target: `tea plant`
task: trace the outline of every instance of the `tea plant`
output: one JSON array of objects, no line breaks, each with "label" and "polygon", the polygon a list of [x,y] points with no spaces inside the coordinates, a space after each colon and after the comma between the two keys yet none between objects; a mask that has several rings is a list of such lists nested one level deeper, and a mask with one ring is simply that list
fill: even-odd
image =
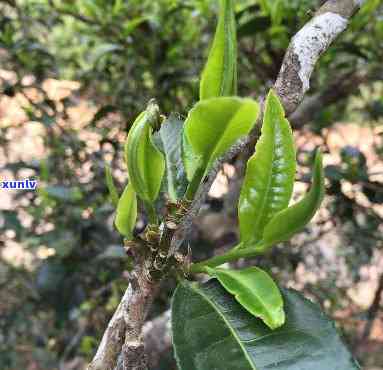
[{"label": "tea plant", "polygon": [[[106,176],[112,199],[117,205],[115,226],[125,238],[125,248],[135,264],[129,289],[106,332],[102,343],[89,369],[101,369],[106,360],[114,359],[122,346],[121,356],[124,369],[146,369],[144,349],[140,333],[145,316],[160,282],[166,275],[176,275],[179,281],[172,300],[172,335],[175,354],[179,368],[184,370],[237,369],[326,369],[349,370],[359,368],[343,344],[333,325],[316,306],[296,291],[280,288],[269,273],[255,266],[233,270],[226,263],[267,253],[277,243],[286,241],[305,227],[314,216],[324,197],[324,178],[321,150],[317,150],[313,166],[311,188],[302,199],[290,205],[296,170],[296,153],[292,131],[284,109],[290,112],[306,91],[313,64],[323,50],[315,49],[306,66],[299,60],[308,75],[299,74],[301,81],[288,83],[289,74],[283,69],[274,89],[270,90],[264,102],[237,96],[237,51],[235,18],[232,0],[222,0],[217,28],[212,47],[200,83],[200,100],[189,112],[184,123],[175,115],[164,117],[155,101],[150,101],[146,109],[137,118],[130,129],[125,147],[125,158],[129,181],[122,195],[119,199],[109,170]],[[226,253],[198,263],[192,263],[191,250],[186,256],[179,253],[191,219],[198,209],[209,181],[220,162],[239,143],[250,144],[245,139],[256,134],[258,121],[261,126],[260,136],[255,147],[255,154],[249,159],[238,205],[238,213],[240,236],[239,242]],[[357,6],[353,1],[352,12],[341,9],[339,14],[332,13],[325,8],[294,41],[286,56],[296,53],[298,40],[306,43],[311,32],[321,29],[323,46],[328,46],[342,29]],[[147,228],[138,235],[134,232],[137,216],[137,208],[142,206],[148,218]],[[113,326],[119,319],[125,322],[124,344],[119,336],[113,336]],[[196,274],[205,274],[211,278],[205,283],[199,282]],[[332,20],[339,23],[332,29],[326,22]],[[285,94],[292,85],[296,89],[290,94]],[[331,28],[324,30],[321,22]]]}]

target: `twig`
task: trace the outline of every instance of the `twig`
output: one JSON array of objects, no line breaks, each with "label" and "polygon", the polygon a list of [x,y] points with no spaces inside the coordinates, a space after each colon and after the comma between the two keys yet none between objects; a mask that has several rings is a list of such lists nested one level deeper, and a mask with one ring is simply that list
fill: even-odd
[{"label": "twig", "polygon": [[[157,368],[160,363],[162,356],[171,349],[170,319],[170,310],[168,310],[153,320],[148,322],[143,326],[142,333],[144,340],[147,356],[148,364],[150,368]],[[123,358],[121,353],[118,359],[117,364],[114,370],[124,370],[123,365]]]},{"label": "twig", "polygon": [[147,368],[143,337],[141,332],[146,318],[147,313],[152,303],[158,287],[158,282],[151,282],[148,278],[147,270],[139,264],[132,277],[129,285],[115,313],[109,323],[96,354],[86,370],[113,370],[117,364],[117,360],[122,348],[122,358],[124,366],[124,370],[145,370]]}]

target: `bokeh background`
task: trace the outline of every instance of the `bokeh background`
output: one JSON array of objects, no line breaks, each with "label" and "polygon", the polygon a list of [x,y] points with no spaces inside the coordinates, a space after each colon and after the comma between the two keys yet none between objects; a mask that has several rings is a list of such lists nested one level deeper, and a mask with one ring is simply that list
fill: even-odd
[{"label": "bokeh background", "polygon": [[[127,180],[122,157],[123,144],[132,121],[151,98],[156,98],[164,114],[177,111],[183,118],[198,98],[198,79],[214,32],[217,0],[0,0],[0,180],[34,178],[38,180],[38,191],[0,191],[0,370],[82,370],[91,357],[127,283],[126,277],[130,268],[122,249],[122,240],[113,227],[113,211],[104,179],[105,163],[110,163],[117,185],[122,189]],[[334,318],[346,341],[366,370],[383,370],[383,233],[383,7],[380,0],[367,0],[363,8],[353,19],[349,28],[322,58],[315,71],[309,96],[291,120],[295,128],[299,165],[295,194],[296,199],[307,189],[314,149],[320,144],[325,153],[327,196],[320,212],[306,230],[268,255],[253,262],[270,270],[282,285],[301,290]],[[290,38],[311,17],[321,0],[236,0],[239,46],[239,95],[256,97],[266,93],[275,79]],[[209,257],[234,244],[237,239],[236,203],[244,169],[241,154],[221,171],[197,220],[190,242],[197,259]],[[165,281],[149,317],[155,317],[167,309],[175,281]],[[176,369],[170,351],[165,353],[154,369]],[[142,214],[136,228],[138,232],[146,221]]]}]

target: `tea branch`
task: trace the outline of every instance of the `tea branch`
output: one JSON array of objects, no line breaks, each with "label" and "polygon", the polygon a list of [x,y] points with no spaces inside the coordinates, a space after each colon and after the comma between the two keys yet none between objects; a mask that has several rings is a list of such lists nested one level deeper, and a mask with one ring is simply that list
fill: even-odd
[{"label": "tea branch", "polygon": [[[292,39],[285,55],[274,89],[281,99],[288,115],[296,110],[310,86],[310,79],[317,61],[333,42],[347,27],[349,20],[362,4],[364,0],[329,0],[316,12],[314,16]],[[147,370],[147,361],[144,349],[144,341],[142,331],[147,313],[158,290],[159,282],[152,282],[145,272],[146,261],[142,261],[134,267],[136,268],[128,288],[108,326],[92,363],[88,366],[88,370],[113,370],[117,365],[120,352],[122,370]],[[175,254],[183,243],[187,236],[194,218],[197,214],[218,172],[224,162],[234,157],[247,148],[257,135],[258,125],[257,124],[251,135],[235,144],[232,149],[216,162],[209,174],[201,183],[189,211],[182,220],[170,243],[169,257]],[[167,320],[161,321],[164,326],[168,325]],[[257,123],[263,120],[261,114]]]}]

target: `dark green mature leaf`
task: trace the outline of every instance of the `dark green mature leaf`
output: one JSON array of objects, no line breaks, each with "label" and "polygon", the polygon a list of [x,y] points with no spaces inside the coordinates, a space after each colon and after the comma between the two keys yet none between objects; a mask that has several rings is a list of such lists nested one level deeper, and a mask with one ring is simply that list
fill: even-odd
[{"label": "dark green mature leaf", "polygon": [[252,267],[240,270],[218,269],[207,268],[206,269],[210,276],[216,277],[226,290],[230,293],[234,295],[236,300],[248,311],[253,315],[260,318],[266,325],[272,329],[276,329],[285,323],[285,313],[283,309],[283,300],[279,289],[271,277],[264,271],[256,267]]},{"label": "dark green mature leaf", "polygon": [[181,197],[182,197],[186,190],[187,182],[185,170],[183,165],[182,154],[183,121],[175,114],[171,114],[169,118],[163,123],[159,132],[162,142],[165,154],[167,174],[167,187],[169,196],[172,201],[175,201]]},{"label": "dark green mature leaf", "polygon": [[202,74],[200,86],[200,100],[222,96],[231,96],[236,95],[237,89],[237,50],[236,27],[233,0],[220,0],[220,11],[218,23],[212,47],[208,59],[207,63]]},{"label": "dark green mature leaf", "polygon": [[129,177],[132,185],[138,196],[144,201],[152,203],[157,199],[160,189],[165,170],[165,160],[162,153],[155,145],[152,136],[153,128],[158,124],[159,118],[158,106],[154,103],[150,103],[146,111],[141,113],[131,127],[125,147],[125,155],[128,168]]},{"label": "dark green mature leaf", "polygon": [[259,112],[259,106],[256,101],[249,99],[244,99],[233,97],[222,97],[204,100],[198,103],[195,106],[189,113],[185,123],[184,147],[187,146],[188,157],[192,159],[189,163],[185,163],[185,167],[188,173],[188,179],[192,179],[195,171],[198,167],[205,172],[209,169],[216,159],[222,155],[240,138],[248,134],[256,122]]},{"label": "dark green mature leaf", "polygon": [[137,198],[132,185],[131,181],[126,187],[118,203],[115,221],[115,224],[118,231],[127,238],[131,239],[133,235],[132,235],[135,225],[137,217]]},{"label": "dark green mature leaf", "polygon": [[106,182],[109,193],[110,199],[113,205],[116,207],[118,206],[119,198],[118,192],[115,186],[113,178],[112,173],[110,166],[106,164],[105,167],[105,174]]},{"label": "dark green mature leaf", "polygon": [[322,201],[324,196],[324,174],[322,162],[322,153],[318,150],[316,155],[313,173],[313,179],[311,188],[307,195],[300,201],[294,205],[276,214],[267,225],[264,230],[263,241],[265,248],[276,243],[287,240],[293,235],[301,230],[312,218],[314,216]]},{"label": "dark green mature leaf", "polygon": [[300,293],[290,290],[282,290],[285,305],[286,317],[286,324],[272,332],[263,322],[247,312],[216,281],[212,280],[204,284],[184,282],[179,285],[174,294],[172,305],[172,320],[173,342],[179,370],[334,370],[355,370],[360,369],[340,339],[333,324],[320,310],[318,306],[305,299]]},{"label": "dark green mature leaf", "polygon": [[290,125],[285,116],[284,110],[276,94],[271,90],[267,98],[261,136],[257,144],[255,153],[248,162],[246,174],[240,197],[238,208],[241,240],[244,244],[255,243],[262,238],[264,228],[274,214],[286,208],[289,203],[292,194],[296,167],[296,155],[293,136]]}]

